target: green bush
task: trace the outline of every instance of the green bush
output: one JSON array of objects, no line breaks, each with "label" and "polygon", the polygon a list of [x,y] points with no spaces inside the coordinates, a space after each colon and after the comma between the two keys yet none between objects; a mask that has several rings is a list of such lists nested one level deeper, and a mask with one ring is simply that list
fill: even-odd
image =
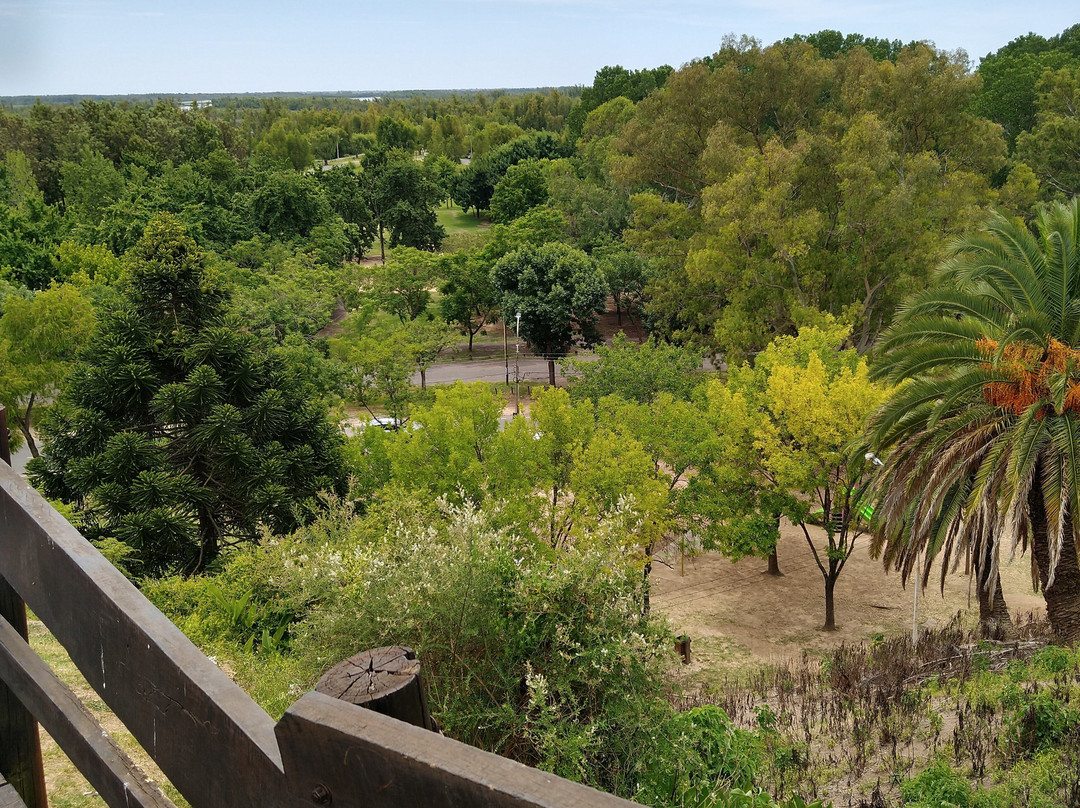
[{"label": "green bush", "polygon": [[945,761],[938,760],[916,777],[901,784],[900,790],[904,805],[908,808],[995,808],[1000,804],[990,792],[975,790],[964,776],[952,768]]}]

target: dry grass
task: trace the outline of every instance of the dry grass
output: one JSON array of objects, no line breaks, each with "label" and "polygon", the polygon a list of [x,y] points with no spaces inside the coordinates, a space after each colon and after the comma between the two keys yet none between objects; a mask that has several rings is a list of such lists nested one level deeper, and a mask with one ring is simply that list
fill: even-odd
[{"label": "dry grass", "polygon": [[[166,779],[151,758],[89,685],[61,645],[40,621],[31,618],[29,624],[30,644],[37,653],[86,706],[94,717],[121,747],[150,778],[161,786],[165,794],[178,806],[187,806],[186,802]],[[41,742],[48,797],[51,808],[96,808],[105,804],[52,738],[42,729]]]}]

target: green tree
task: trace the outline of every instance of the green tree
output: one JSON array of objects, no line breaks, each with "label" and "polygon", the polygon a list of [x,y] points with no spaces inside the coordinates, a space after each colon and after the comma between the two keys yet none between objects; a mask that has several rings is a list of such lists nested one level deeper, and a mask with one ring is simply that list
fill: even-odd
[{"label": "green tree", "polygon": [[230,544],[256,540],[262,523],[276,530],[291,529],[308,516],[320,490],[343,490],[339,432],[311,399],[304,372],[286,364],[280,354],[266,351],[237,321],[224,318],[227,295],[207,267],[204,256],[173,218],[163,215],[154,219],[137,246],[124,257],[128,278],[123,307],[109,315],[85,349],[61,399],[43,422],[44,452],[31,463],[31,477],[49,496],[76,504],[83,530],[93,539],[115,538],[132,547],[144,573],[181,569],[190,572],[204,569]]},{"label": "green tree", "polygon": [[438,249],[447,234],[438,223],[433,208],[441,201],[439,189],[425,176],[422,167],[413,160],[393,159],[382,150],[365,154],[364,168],[361,178],[364,199],[376,224],[382,259],[386,259],[385,251],[387,245],[386,230],[390,232],[389,243],[390,248],[401,246],[432,251]]},{"label": "green tree", "polygon": [[665,392],[678,399],[689,399],[692,391],[700,384],[698,376],[702,363],[700,355],[691,348],[662,343],[654,339],[639,345],[632,342],[621,332],[615,335],[611,346],[602,345],[597,347],[595,360],[567,360],[564,364],[564,372],[568,379],[568,391],[575,400],[586,398],[596,404],[605,396],[617,395],[626,400],[646,404],[651,403]]},{"label": "green tree", "polygon": [[33,456],[39,455],[33,432],[33,408],[38,401],[48,401],[58,395],[71,368],[77,351],[93,334],[96,322],[93,306],[74,286],[63,284],[37,293],[30,299],[11,294],[4,300],[0,326],[0,344],[5,346],[4,361],[0,363],[0,401],[14,418]]},{"label": "green tree", "polygon": [[595,256],[615,303],[617,315],[617,324],[621,326],[621,319],[624,309],[628,316],[640,306],[650,273],[648,262],[641,256],[634,252],[623,249],[603,250]]},{"label": "green tree", "polygon": [[498,296],[491,278],[491,264],[478,254],[459,252],[441,259],[439,272],[444,281],[440,289],[442,296],[439,303],[443,318],[461,329],[468,337],[468,351],[472,354],[474,337],[488,324],[493,322],[498,309]]},{"label": "green tree", "polygon": [[253,224],[261,231],[279,239],[306,238],[311,234],[315,227],[325,222],[330,215],[330,207],[319,183],[313,176],[291,172],[275,172],[253,194],[250,204]]},{"label": "green tree", "polygon": [[1080,193],[1080,57],[1077,66],[1071,70],[1065,69],[1046,73],[1038,85],[1037,110],[1037,122],[1031,131],[1022,133],[1017,139],[1016,155],[1032,167],[1044,187],[1058,197],[1069,198]]},{"label": "green tree", "polygon": [[800,529],[823,577],[825,600],[824,631],[835,630],[834,587],[867,523],[859,501],[872,465],[869,458],[849,451],[849,445],[861,435],[867,418],[881,402],[886,392],[869,381],[866,363],[854,350],[838,351],[845,329],[834,327],[827,330],[803,328],[797,337],[780,337],[758,356],[753,368],[732,369],[727,383],[709,382],[709,417],[717,432],[708,467],[690,484],[698,491],[697,502],[713,505],[701,514],[712,523],[700,526],[708,538],[725,552],[736,557],[752,553],[766,555],[775,548],[775,520],[782,515]]},{"label": "green tree", "polygon": [[403,336],[408,354],[412,357],[415,367],[421,378],[421,390],[426,390],[426,371],[442,353],[456,343],[456,334],[445,322],[433,319],[416,319],[405,323]]},{"label": "green tree", "polygon": [[491,446],[499,432],[499,420],[502,410],[502,399],[485,383],[466,384],[460,381],[451,386],[437,388],[431,405],[415,407],[410,420],[419,428],[399,431],[389,452],[393,476],[400,481],[408,480],[411,488],[425,491],[432,497],[445,496],[451,501],[459,501],[462,496],[478,506],[486,498],[486,470],[484,465]]},{"label": "green tree", "polygon": [[369,292],[379,308],[398,317],[402,323],[414,320],[424,314],[431,300],[431,290],[437,286],[440,269],[438,259],[429,252],[407,247],[402,247],[391,252],[388,260],[383,265],[370,267]]},{"label": "green tree", "polygon": [[950,560],[970,553],[979,569],[979,589],[992,599],[998,553],[1005,547],[1030,549],[1053,630],[1072,645],[1080,641],[1080,574],[1075,539],[1080,518],[1080,422],[1076,419],[1080,406],[1080,314],[1075,303],[1080,294],[1080,202],[1076,199],[1040,212],[1031,231],[1020,221],[993,215],[982,232],[956,243],[938,270],[933,287],[908,300],[901,315],[883,338],[873,374],[901,386],[877,413],[870,432],[871,448],[886,458],[876,489],[876,540],[889,561],[910,575],[921,552],[927,555],[919,584],[923,584],[935,557],[947,568]]},{"label": "green tree", "polygon": [[493,284],[501,293],[501,309],[506,317],[521,312],[521,333],[534,351],[548,360],[550,385],[555,386],[555,360],[567,354],[576,339],[588,344],[596,341],[597,335],[595,328],[597,317],[605,309],[607,290],[603,278],[590,258],[582,252],[563,244],[550,244],[539,247],[520,249],[500,259],[492,269]]},{"label": "green tree", "polygon": [[507,223],[525,214],[528,210],[547,203],[549,196],[544,168],[537,160],[527,160],[509,167],[506,173],[495,186],[490,203],[493,221],[500,223]]}]

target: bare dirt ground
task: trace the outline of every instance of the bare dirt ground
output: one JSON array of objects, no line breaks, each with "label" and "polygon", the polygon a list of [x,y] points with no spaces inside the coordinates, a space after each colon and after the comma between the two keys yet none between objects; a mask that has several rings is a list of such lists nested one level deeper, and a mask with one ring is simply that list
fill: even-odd
[{"label": "bare dirt ground", "polygon": [[[911,633],[914,583],[903,589],[898,572],[885,573],[880,561],[869,558],[869,537],[861,537],[836,586],[836,632],[824,632],[824,582],[800,529],[783,522],[778,548],[782,578],[765,575],[766,561],[751,557],[735,563],[713,552],[685,560],[685,575],[681,575],[678,549],[668,550],[653,567],[652,605],[656,613],[666,616],[677,633],[691,636],[693,663],[687,672],[706,681],[713,675],[726,675],[758,664],[800,657],[804,650],[814,656],[843,643],[866,640],[878,633],[889,635]],[[942,597],[936,567],[929,586],[919,594],[919,626],[940,626],[961,610],[974,626],[979,611],[975,591],[969,592],[969,577],[959,574],[948,576]],[[1043,611],[1042,598],[1032,593],[1028,557],[1018,557],[1009,564],[1003,559],[1001,586],[1013,615]],[[825,543],[821,529],[811,528],[819,539],[819,550]]]}]

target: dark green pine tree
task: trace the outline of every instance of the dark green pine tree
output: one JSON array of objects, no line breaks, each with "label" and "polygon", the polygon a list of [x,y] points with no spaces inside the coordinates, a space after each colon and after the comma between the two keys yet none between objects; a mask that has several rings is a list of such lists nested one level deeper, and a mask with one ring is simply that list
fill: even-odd
[{"label": "dark green pine tree", "polygon": [[106,317],[93,341],[86,347],[63,395],[44,424],[44,455],[31,466],[31,480],[49,496],[75,504],[84,533],[91,539],[115,538],[132,547],[140,574],[203,570],[229,545],[257,539],[261,524],[275,531],[289,531],[310,513],[319,491],[344,491],[340,433],[311,396],[300,368],[244,330],[242,323],[226,316],[227,297],[194,242],[174,219],[163,214],[151,222],[141,239],[124,258],[129,279],[121,307]]}]

